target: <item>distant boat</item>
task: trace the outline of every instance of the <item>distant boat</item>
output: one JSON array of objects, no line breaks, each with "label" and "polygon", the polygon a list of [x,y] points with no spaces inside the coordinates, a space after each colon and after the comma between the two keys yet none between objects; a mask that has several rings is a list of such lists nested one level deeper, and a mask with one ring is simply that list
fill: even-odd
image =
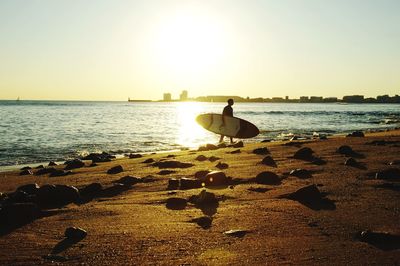
[{"label": "distant boat", "polygon": [[20,101],[20,97],[17,97],[16,101],[19,102]]}]

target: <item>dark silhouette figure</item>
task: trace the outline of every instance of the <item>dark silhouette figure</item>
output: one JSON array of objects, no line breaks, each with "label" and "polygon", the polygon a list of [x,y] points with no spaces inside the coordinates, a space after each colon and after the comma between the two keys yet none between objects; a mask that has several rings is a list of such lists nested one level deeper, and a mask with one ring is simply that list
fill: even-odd
[{"label": "dark silhouette figure", "polygon": [[[221,128],[225,126],[225,118],[226,116],[233,117],[233,110],[232,105],[234,104],[234,100],[232,99],[228,99],[227,104],[228,102],[228,105],[224,107],[222,114],[222,123]],[[222,142],[225,136],[223,135],[221,135],[219,142]],[[230,137],[230,142],[233,143],[233,139],[234,138]]]}]

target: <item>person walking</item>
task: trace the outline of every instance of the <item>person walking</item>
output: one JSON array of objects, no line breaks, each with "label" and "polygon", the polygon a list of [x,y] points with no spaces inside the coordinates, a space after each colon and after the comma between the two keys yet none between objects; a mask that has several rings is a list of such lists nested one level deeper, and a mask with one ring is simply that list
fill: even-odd
[{"label": "person walking", "polygon": [[[219,127],[221,128],[225,126],[225,118],[226,116],[233,117],[233,110],[232,105],[234,104],[234,100],[232,99],[228,99],[227,101],[228,105],[224,107],[222,114],[222,125]],[[223,135],[221,135],[219,143],[223,142],[223,140],[225,136]],[[234,138],[230,137],[230,142],[233,143],[233,139]]]}]

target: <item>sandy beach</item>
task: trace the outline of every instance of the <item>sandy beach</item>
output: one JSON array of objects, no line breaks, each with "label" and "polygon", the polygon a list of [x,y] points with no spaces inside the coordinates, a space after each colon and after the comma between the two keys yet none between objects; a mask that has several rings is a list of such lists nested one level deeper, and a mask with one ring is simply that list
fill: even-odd
[{"label": "sandy beach", "polygon": [[[114,159],[109,162],[99,162],[92,166],[90,161],[84,161],[84,166],[63,171],[32,169],[22,176],[20,170],[0,173],[1,209],[0,265],[77,264],[106,265],[268,265],[280,264],[303,265],[396,265],[400,263],[400,206],[399,202],[400,180],[400,130],[367,134],[363,137],[333,137],[325,139],[264,142],[204,151],[184,151],[143,155],[139,158]],[[43,188],[48,184],[69,186],[47,186],[47,188],[67,188],[69,194],[46,194]],[[67,227],[78,227],[86,231],[82,236],[64,237]],[[204,176],[203,170],[222,171]],[[67,165],[56,165],[55,170],[63,170]],[[20,187],[35,182],[37,186]]]}]

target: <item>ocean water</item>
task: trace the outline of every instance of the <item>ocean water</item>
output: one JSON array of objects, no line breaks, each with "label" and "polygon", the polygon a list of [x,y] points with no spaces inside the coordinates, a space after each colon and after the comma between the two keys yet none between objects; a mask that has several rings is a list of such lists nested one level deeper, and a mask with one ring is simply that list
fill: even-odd
[{"label": "ocean water", "polygon": [[[161,102],[147,103],[112,102],[36,101],[0,101],[0,170],[8,166],[23,165],[50,161],[60,161],[85,155],[91,152],[109,152],[115,154],[177,150],[187,148],[194,148],[206,143],[217,143],[220,137],[205,130],[195,123],[195,118],[198,114],[212,112],[221,113],[225,103],[199,103],[185,102],[165,103]],[[233,107],[235,116],[248,120],[259,127],[261,134],[255,138],[246,141],[259,141],[263,139],[282,139],[294,134],[306,137],[316,133],[329,135],[361,130],[393,128],[400,126],[400,105],[392,104],[343,104],[331,103],[327,104],[263,103],[236,103]]]}]

